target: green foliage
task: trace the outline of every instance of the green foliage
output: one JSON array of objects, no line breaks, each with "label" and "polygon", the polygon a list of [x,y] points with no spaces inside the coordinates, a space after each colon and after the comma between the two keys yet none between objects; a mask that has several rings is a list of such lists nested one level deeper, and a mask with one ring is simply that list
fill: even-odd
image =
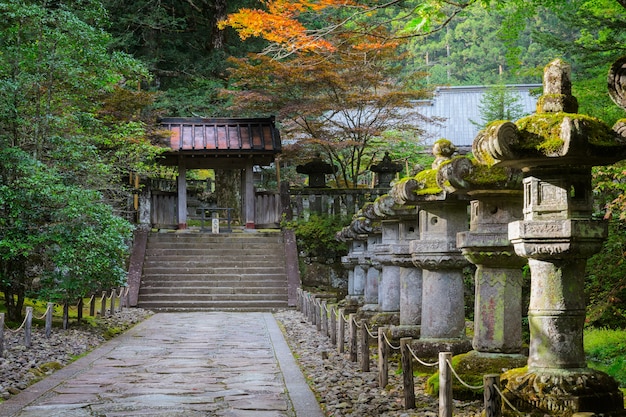
[{"label": "green foliage", "polygon": [[106,13],[99,1],[83,0],[58,3],[16,2],[0,3],[3,19],[0,24],[0,133],[0,288],[4,293],[9,319],[17,319],[20,315],[26,293],[59,301],[73,300],[100,286],[110,287],[124,278],[124,265],[131,225],[115,215],[127,209],[128,193],[122,182],[130,171],[143,172],[149,170],[150,160],[160,152],[148,139],[149,124],[143,119],[142,109],[152,101],[152,96],[135,89],[150,76],[142,64],[124,53],[110,51],[111,38],[103,29]]},{"label": "green foliage", "polygon": [[119,285],[125,277],[125,260],[132,228],[128,222],[114,215],[111,207],[103,203],[99,193],[63,183],[63,178],[52,169],[34,160],[18,148],[8,148],[0,151],[0,217],[0,289],[5,293],[5,301],[12,316],[19,314],[24,295],[29,292],[48,301],[73,301],[101,289]]},{"label": "green foliage", "polygon": [[346,243],[335,240],[336,233],[343,227],[349,224],[351,219],[338,216],[324,216],[313,214],[307,219],[300,219],[284,222],[283,227],[293,229],[296,236],[297,245],[302,257],[314,257],[326,259],[337,259],[347,254],[347,247]]},{"label": "green foliage", "polygon": [[601,251],[590,258],[587,263],[586,294],[588,298],[587,324],[595,327],[626,328],[626,309],[624,305],[626,298],[626,264],[624,257],[626,250],[626,230],[622,222],[611,221],[609,236]]},{"label": "green foliage", "polygon": [[478,107],[480,111],[481,121],[470,121],[481,129],[486,127],[489,123],[499,120],[509,120],[514,121],[526,115],[524,112],[521,98],[516,90],[500,83],[489,87],[482,96]]},{"label": "green foliage", "polygon": [[588,360],[591,367],[607,373],[612,376],[619,382],[621,387],[626,387],[626,330],[613,330],[602,328],[590,328],[585,330],[584,339],[584,349]]}]

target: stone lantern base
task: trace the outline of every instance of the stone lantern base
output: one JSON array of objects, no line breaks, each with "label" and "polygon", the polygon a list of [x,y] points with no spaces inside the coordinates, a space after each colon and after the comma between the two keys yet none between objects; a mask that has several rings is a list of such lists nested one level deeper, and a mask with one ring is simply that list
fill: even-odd
[{"label": "stone lantern base", "polygon": [[[531,416],[560,416],[564,417],[577,416],[598,416],[609,417],[626,416],[623,394],[619,389],[618,383],[610,376],[602,372],[588,368],[564,369],[550,369],[530,370],[526,367],[511,370],[502,374],[501,379],[503,393],[512,405],[518,410]],[[505,404],[505,416],[518,415]]]}]

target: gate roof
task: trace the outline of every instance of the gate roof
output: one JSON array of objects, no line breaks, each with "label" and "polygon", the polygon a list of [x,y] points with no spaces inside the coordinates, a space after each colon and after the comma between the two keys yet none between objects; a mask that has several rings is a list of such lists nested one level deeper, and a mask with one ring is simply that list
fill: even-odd
[{"label": "gate roof", "polygon": [[275,126],[275,117],[264,118],[162,118],[161,125],[172,133],[167,144],[171,150],[167,152],[161,162],[166,165],[177,165],[181,157],[193,162],[198,168],[211,167],[219,168],[223,165],[235,168],[238,160],[246,160],[253,159],[255,165],[269,165],[274,159],[275,155],[281,152],[281,142],[279,133]]}]

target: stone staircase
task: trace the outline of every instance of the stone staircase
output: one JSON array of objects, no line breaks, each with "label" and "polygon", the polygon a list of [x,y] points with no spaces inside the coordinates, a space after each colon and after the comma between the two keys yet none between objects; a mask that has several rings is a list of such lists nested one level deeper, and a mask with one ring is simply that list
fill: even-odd
[{"label": "stone staircase", "polygon": [[233,311],[268,311],[287,307],[288,290],[283,235],[279,232],[215,234],[190,232],[186,233],[151,233],[148,238],[139,293],[138,306],[157,311],[208,311],[212,310]]}]

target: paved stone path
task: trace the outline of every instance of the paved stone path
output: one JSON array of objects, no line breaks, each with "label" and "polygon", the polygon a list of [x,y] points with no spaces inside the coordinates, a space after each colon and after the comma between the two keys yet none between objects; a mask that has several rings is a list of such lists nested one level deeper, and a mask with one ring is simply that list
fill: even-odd
[{"label": "paved stone path", "polygon": [[172,417],[176,416],[261,417],[323,417],[318,404],[306,383],[273,316],[268,313],[205,312],[156,314],[124,334],[101,346],[88,355],[64,368],[0,405],[0,416],[38,417],[131,416]]}]

